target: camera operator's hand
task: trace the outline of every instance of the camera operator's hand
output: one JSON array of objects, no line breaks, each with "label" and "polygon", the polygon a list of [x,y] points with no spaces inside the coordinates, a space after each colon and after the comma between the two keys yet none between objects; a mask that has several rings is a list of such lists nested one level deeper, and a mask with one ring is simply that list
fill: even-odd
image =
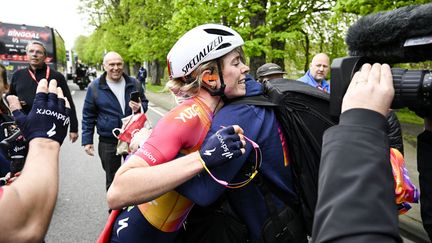
[{"label": "camera operator's hand", "polygon": [[48,82],[45,78],[39,81],[33,107],[27,116],[19,109],[20,107],[18,99],[16,96],[8,96],[7,98],[11,108],[11,110],[16,121],[23,133],[25,138],[29,141],[35,138],[46,138],[62,143],[67,133],[68,124],[70,120],[69,116],[70,110],[70,106],[61,89],[57,87],[57,81],[53,79],[50,82],[48,87]]},{"label": "camera operator's hand", "polygon": [[394,94],[393,81],[390,66],[386,64],[373,64],[373,67],[369,64],[364,64],[360,71],[356,72],[351,82],[343,99],[342,108],[342,113],[350,109],[359,108],[367,109],[375,111],[385,116],[388,114],[393,98]]},{"label": "camera operator's hand", "polygon": [[235,125],[220,129],[214,134],[206,139],[207,140],[203,143],[199,152],[202,159],[208,167],[214,167],[222,164],[233,158],[236,158],[245,153],[245,147],[244,149],[246,143],[243,136],[243,130],[239,126]]}]

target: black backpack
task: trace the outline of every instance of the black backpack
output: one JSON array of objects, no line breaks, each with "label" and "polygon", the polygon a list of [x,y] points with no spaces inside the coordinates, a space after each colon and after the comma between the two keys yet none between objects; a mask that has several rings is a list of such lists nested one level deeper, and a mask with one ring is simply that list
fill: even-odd
[{"label": "black backpack", "polygon": [[314,212],[317,200],[318,178],[322,141],[322,137],[325,130],[337,123],[338,118],[330,116],[329,110],[330,102],[330,98],[329,94],[300,81],[279,78],[268,81],[264,84],[264,94],[256,96],[244,97],[233,99],[229,104],[248,104],[260,106],[272,106],[287,141],[289,158],[295,177],[295,185],[298,193],[303,215],[304,223],[309,234],[311,233],[313,221]]}]

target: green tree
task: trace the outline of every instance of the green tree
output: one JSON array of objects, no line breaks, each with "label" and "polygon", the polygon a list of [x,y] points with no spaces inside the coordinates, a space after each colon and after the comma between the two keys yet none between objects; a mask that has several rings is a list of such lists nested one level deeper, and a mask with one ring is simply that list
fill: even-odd
[{"label": "green tree", "polygon": [[366,15],[370,13],[387,10],[391,10],[405,6],[419,4],[423,4],[431,2],[430,0],[411,0],[393,1],[371,0],[338,0],[336,5],[335,10],[341,12],[358,14],[359,15]]}]

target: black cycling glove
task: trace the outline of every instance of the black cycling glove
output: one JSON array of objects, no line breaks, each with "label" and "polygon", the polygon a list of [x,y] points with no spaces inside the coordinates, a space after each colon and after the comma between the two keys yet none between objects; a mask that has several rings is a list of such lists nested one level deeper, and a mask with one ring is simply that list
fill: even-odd
[{"label": "black cycling glove", "polygon": [[32,109],[27,116],[20,110],[13,111],[13,115],[25,138],[29,141],[36,137],[52,139],[62,144],[67,134],[67,130],[70,120],[69,115],[71,110],[65,106],[65,100],[57,97],[57,94],[51,93],[45,93],[41,92],[36,94]]},{"label": "black cycling glove", "polygon": [[208,167],[215,167],[220,165],[224,163],[233,158],[239,157],[242,153],[240,149],[243,147],[242,143],[238,134],[235,133],[233,126],[229,126],[221,129],[211,136],[206,139],[202,145],[199,153],[202,159]]}]

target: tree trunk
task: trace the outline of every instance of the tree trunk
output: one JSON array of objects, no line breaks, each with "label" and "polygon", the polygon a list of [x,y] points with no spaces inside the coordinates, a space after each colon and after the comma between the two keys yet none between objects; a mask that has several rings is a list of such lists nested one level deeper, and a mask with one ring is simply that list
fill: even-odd
[{"label": "tree trunk", "polygon": [[151,84],[154,85],[161,85],[161,79],[163,76],[163,69],[161,66],[159,61],[157,60],[153,60],[151,63],[151,67],[150,71],[151,77]]},{"label": "tree trunk", "polygon": [[[277,53],[285,53],[285,40],[273,39],[271,39],[270,46],[271,44],[271,48],[273,51],[273,57],[271,61],[272,62],[276,64],[277,64],[284,69],[285,69],[284,60],[284,56],[283,54],[281,55]],[[274,25],[272,29],[273,32],[275,33],[279,33],[285,31],[284,27],[281,25]]]},{"label": "tree trunk", "polygon": [[134,77],[135,75],[135,78],[138,74],[139,68],[141,67],[140,63],[134,63],[132,73]]},{"label": "tree trunk", "polygon": [[[285,41],[275,40],[273,39],[271,42],[272,51],[273,50],[278,50],[284,52],[285,48]],[[277,64],[284,69],[285,69],[284,58],[283,56],[277,57],[279,56],[277,56],[273,58],[272,62],[276,64]]]},{"label": "tree trunk", "polygon": [[[261,10],[255,12],[255,14],[250,17],[250,24],[252,29],[256,30],[261,26],[265,26],[266,13],[265,11],[267,3],[267,0],[257,0],[256,2],[260,4],[262,8]],[[266,55],[264,51],[260,51],[260,55],[250,57],[250,61],[249,68],[250,66],[250,71],[249,73],[256,78],[256,70],[262,65],[266,63]],[[250,38],[252,39],[261,38],[265,38],[265,34],[259,34],[252,32]]]},{"label": "tree trunk", "polygon": [[130,68],[130,66],[128,62],[125,62],[124,64],[123,71],[125,74],[129,76],[130,74],[129,66]]},{"label": "tree trunk", "polygon": [[308,34],[305,32],[301,32],[304,34],[305,40],[305,57],[304,72],[306,73],[308,71],[309,67],[309,64],[310,60],[309,62],[310,50],[310,40]]}]

